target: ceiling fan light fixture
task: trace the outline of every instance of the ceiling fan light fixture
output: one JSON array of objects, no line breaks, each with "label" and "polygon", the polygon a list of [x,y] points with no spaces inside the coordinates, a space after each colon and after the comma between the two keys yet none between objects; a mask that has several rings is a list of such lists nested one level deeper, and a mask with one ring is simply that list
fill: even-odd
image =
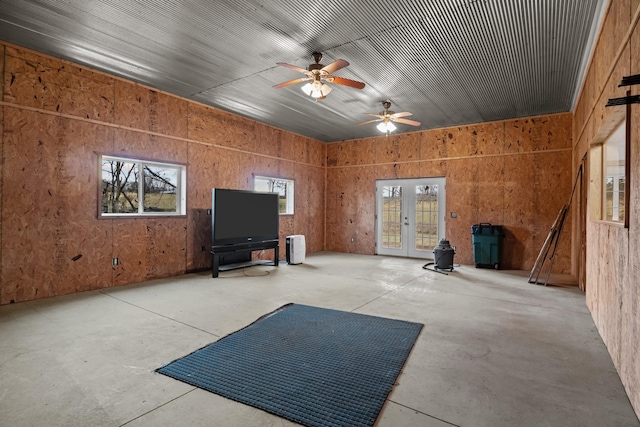
[{"label": "ceiling fan light fixture", "polygon": [[329,85],[325,84],[320,81],[316,81],[305,84],[300,88],[305,94],[314,98],[321,98],[325,97],[330,93],[332,89]]},{"label": "ceiling fan light fixture", "polygon": [[313,86],[311,83],[307,83],[301,87],[301,89],[306,95],[310,96],[313,90]]},{"label": "ceiling fan light fixture", "polygon": [[397,129],[395,125],[391,122],[390,121],[386,122],[382,122],[380,123],[376,126],[379,131],[385,133],[393,132]]}]

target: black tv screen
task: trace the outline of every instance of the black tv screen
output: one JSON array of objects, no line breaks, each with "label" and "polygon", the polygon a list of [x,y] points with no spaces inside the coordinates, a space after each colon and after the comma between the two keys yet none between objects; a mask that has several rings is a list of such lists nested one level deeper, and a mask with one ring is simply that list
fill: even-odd
[{"label": "black tv screen", "polygon": [[212,245],[216,246],[253,243],[279,239],[279,197],[277,193],[270,193],[241,190],[219,189],[213,188],[212,193]]}]

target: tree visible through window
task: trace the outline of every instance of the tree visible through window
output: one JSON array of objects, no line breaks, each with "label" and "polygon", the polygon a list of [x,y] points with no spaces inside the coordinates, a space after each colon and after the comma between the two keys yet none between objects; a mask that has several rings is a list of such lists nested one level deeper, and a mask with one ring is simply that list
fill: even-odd
[{"label": "tree visible through window", "polygon": [[149,215],[160,214],[169,215],[184,214],[186,209],[185,191],[186,179],[186,170],[184,166],[179,165],[145,161],[107,156],[101,156],[100,160],[101,168],[101,201],[100,212],[102,216],[117,215]]},{"label": "tree visible through window", "polygon": [[294,181],[287,179],[259,176],[254,176],[254,190],[264,192],[274,192],[279,194],[279,214],[294,214]]}]

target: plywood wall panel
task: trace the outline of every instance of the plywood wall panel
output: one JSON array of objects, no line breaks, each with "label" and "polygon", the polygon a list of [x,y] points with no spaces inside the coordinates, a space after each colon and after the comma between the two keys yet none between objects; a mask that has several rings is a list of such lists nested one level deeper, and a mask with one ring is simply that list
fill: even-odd
[{"label": "plywood wall panel", "polygon": [[[279,244],[282,249],[280,252],[280,259],[284,259],[286,254],[284,248],[286,248],[286,236],[292,235],[296,234],[294,220],[294,216],[290,215],[280,215],[279,229],[280,233]],[[304,234],[303,232],[299,234]]]},{"label": "plywood wall panel", "polygon": [[253,152],[261,146],[258,144],[256,127],[258,124],[245,118],[210,107],[195,103],[189,103],[188,108],[188,121],[187,128],[188,138],[194,140],[206,143],[215,144],[228,147]]},{"label": "plywood wall panel", "polygon": [[474,129],[476,127],[465,126],[457,127],[448,128],[445,136],[447,155],[450,157],[463,157],[473,155],[477,153],[477,135]]},{"label": "plywood wall panel", "polygon": [[419,162],[420,173],[419,174],[420,177],[442,177],[446,176],[446,170],[447,162],[443,160],[437,160],[435,161],[423,161]]},{"label": "plywood wall panel", "polygon": [[479,195],[477,191],[478,169],[478,160],[471,158],[448,161],[447,166],[446,198],[447,212],[457,212],[457,219],[448,218],[445,236],[456,248],[456,262],[463,264],[473,264],[472,242],[470,232],[471,225],[480,222],[485,222],[478,214]]},{"label": "plywood wall panel", "polygon": [[245,181],[237,188],[248,189],[253,189],[253,176],[263,176],[290,179],[294,178],[292,170],[290,173],[283,169],[283,162],[277,158],[257,156],[241,156],[237,161],[241,162],[239,166],[239,175],[244,177]]},{"label": "plywood wall panel", "polygon": [[[397,162],[400,158],[400,142],[401,138],[400,136],[391,134],[390,135],[377,138],[377,143],[375,146],[375,151],[376,163],[382,163]],[[350,158],[347,160],[343,160],[343,164],[353,164]],[[354,145],[353,141],[344,143],[347,144]],[[351,152],[347,154],[351,156]]]},{"label": "plywood wall panel", "polygon": [[114,230],[113,239],[114,257],[118,259],[118,265],[113,267],[113,282],[115,286],[143,281],[148,279],[174,276],[186,272],[186,232],[187,222],[186,218],[133,219],[128,218],[113,220]]},{"label": "plywood wall panel", "polygon": [[472,133],[476,139],[476,151],[471,154],[486,155],[490,155],[503,154],[505,149],[505,121],[494,122],[476,125],[473,128]]},{"label": "plywood wall panel", "polygon": [[331,143],[327,149],[327,159],[329,165],[340,166],[347,166],[355,164],[355,153],[354,149],[356,144],[355,141],[345,141],[347,142]]},{"label": "plywood wall panel", "polygon": [[319,166],[326,166],[327,154],[327,145],[325,143],[307,138],[305,138],[307,142],[306,146],[309,153],[308,157],[309,159],[308,163]]},{"label": "plywood wall panel", "polygon": [[397,172],[397,176],[404,179],[413,178],[418,178],[422,177],[422,173],[421,162],[417,161],[412,162],[398,162],[395,167]]},{"label": "plywood wall panel", "polygon": [[[629,28],[633,14],[637,6],[637,0],[619,0],[612,3],[611,8],[612,9],[611,14],[615,17],[614,21],[617,27],[624,28]],[[613,32],[613,41],[610,47],[615,53],[615,50],[624,43],[625,32],[615,29]],[[636,6],[632,7],[632,3],[636,3]]]},{"label": "plywood wall panel", "polygon": [[[530,189],[535,181],[536,167],[533,154],[517,156],[509,156],[505,158],[504,191],[504,204],[505,208],[504,223],[506,231],[504,245],[504,265],[513,268],[526,270],[531,268],[538,253],[532,244],[534,229],[531,225],[536,224],[536,207],[538,196],[531,193]],[[548,230],[552,224],[542,223],[539,227],[544,230]],[[562,207],[558,205],[556,213]]]},{"label": "plywood wall panel", "polygon": [[275,157],[280,157],[282,151],[281,130],[262,124],[256,124],[255,151],[262,154]]},{"label": "plywood wall panel", "polygon": [[329,143],[331,144],[327,144],[326,153],[326,163],[328,167],[338,166],[338,152],[339,144],[337,143]]},{"label": "plywood wall panel", "polygon": [[297,135],[294,135],[296,147],[296,153],[294,159],[296,162],[324,167],[327,161],[327,148],[328,144],[305,137]]},{"label": "plywood wall panel", "polygon": [[595,46],[593,58],[594,58],[596,86],[599,93],[605,88],[608,78],[610,69],[615,57],[618,46],[614,47],[616,27],[618,24],[616,21],[617,16],[616,9],[620,5],[620,1],[614,1],[609,8],[606,16],[602,23],[599,36]]},{"label": "plywood wall panel", "polygon": [[342,168],[328,171],[329,182],[341,183],[333,189],[328,191],[328,197],[332,199],[328,204],[333,212],[333,217],[327,219],[327,250],[332,250],[342,252],[355,252],[355,245],[351,245],[350,238],[355,235],[357,224],[354,223],[357,213],[358,206],[357,201],[357,193],[359,189],[354,180],[355,173],[353,168]]},{"label": "plywood wall panel", "polygon": [[446,144],[448,133],[445,129],[433,129],[420,132],[420,156],[421,160],[442,159],[447,157],[447,146]]},{"label": "plywood wall panel", "polygon": [[281,147],[280,158],[288,160],[295,161],[296,157],[296,149],[297,151],[296,141],[298,137],[295,134],[286,132],[281,132],[280,137],[281,143]]},{"label": "plywood wall panel", "polygon": [[188,106],[187,125],[187,136],[189,139],[198,141],[202,143],[214,144],[221,143],[221,138],[216,130],[219,128],[220,124],[219,116],[220,112],[212,108],[199,104],[190,103]]},{"label": "plywood wall panel", "polygon": [[376,163],[376,145],[378,138],[367,138],[356,141],[355,164],[360,165],[370,165]]},{"label": "plywood wall panel", "polygon": [[208,211],[212,206],[212,188],[220,186],[219,176],[220,172],[212,160],[218,158],[219,148],[198,144],[189,144],[188,150],[187,199],[187,239],[186,243],[187,253],[186,270],[192,271],[211,267],[210,249],[211,245],[211,215]]},{"label": "plywood wall panel", "polygon": [[2,253],[2,303],[40,298],[102,287],[110,281],[110,227],[106,224],[96,224],[98,179],[96,151],[111,145],[111,129],[92,126],[50,115],[5,108],[3,187],[3,194]]},{"label": "plywood wall panel", "polygon": [[306,234],[307,252],[315,252],[324,250],[325,213],[325,169],[318,167],[311,169],[310,182],[308,193],[309,221],[304,229],[300,228],[296,229],[298,233]]},{"label": "plywood wall panel", "polygon": [[171,95],[156,91],[140,85],[119,80],[115,81],[115,100],[117,105],[115,117],[115,122],[119,125],[183,138],[187,137],[187,111],[188,105],[186,100]]},{"label": "plywood wall panel", "polygon": [[477,189],[478,215],[482,217],[481,222],[488,222],[493,224],[504,225],[505,200],[504,199],[504,175],[505,157],[490,157],[478,160],[478,167]]},{"label": "plywood wall panel", "polygon": [[113,129],[78,120],[60,119],[65,145],[59,140],[55,182],[56,205],[59,221],[56,227],[56,249],[55,258],[58,271],[56,292],[66,294],[81,291],[102,288],[111,283],[112,236],[113,228],[109,221],[96,221],[97,212],[100,202],[97,190],[100,184],[101,176],[97,173],[98,163],[98,153],[111,147],[113,143]]},{"label": "plywood wall panel", "polygon": [[294,234],[303,234],[298,231],[300,230],[307,230],[305,225],[309,223],[310,218],[310,207],[308,202],[310,189],[311,178],[311,168],[298,164],[294,165],[295,169],[293,175],[295,192],[294,205],[294,209],[295,213],[294,218]]},{"label": "plywood wall panel", "polygon": [[[57,159],[57,143],[60,130],[60,118],[51,116],[32,113],[25,116],[15,109],[5,108],[4,135],[3,197],[2,248],[3,256],[2,281],[3,289],[2,296],[5,303],[54,295],[54,291],[46,282],[47,273],[55,272],[55,262],[51,254],[56,251],[55,231],[57,223],[54,195],[47,184],[55,174],[55,165],[50,159]],[[40,202],[34,205],[31,200],[33,196]],[[33,260],[40,260],[37,264]]]},{"label": "plywood wall panel", "polygon": [[206,132],[210,132],[215,134],[219,137],[216,143],[226,146],[246,151],[264,153],[266,148],[274,142],[267,140],[265,141],[263,136],[259,132],[261,125],[253,121],[251,121],[243,117],[220,111],[217,111],[218,120],[217,127],[211,127],[205,128]]},{"label": "plywood wall panel", "polygon": [[241,169],[240,164],[242,162],[244,163],[252,160],[251,158],[247,158],[234,151],[218,149],[215,156],[211,161],[211,166],[216,170],[216,186],[220,188],[237,189],[243,188],[239,178]]},{"label": "plywood wall panel", "polygon": [[[571,158],[566,153],[537,153],[536,165],[544,165],[544,168],[538,168],[535,173],[540,176],[535,178],[539,191],[540,196],[537,201],[536,214],[540,221],[552,224],[557,216],[558,206],[568,205],[571,194],[572,187],[575,181],[571,168]],[[571,230],[572,218],[569,213],[566,219],[561,236],[554,263],[554,272],[571,274]],[[534,236],[533,241],[537,248],[541,248],[548,234],[548,230],[541,228]],[[577,193],[572,201],[571,208],[576,210],[578,194]]]},{"label": "plywood wall panel", "polygon": [[421,135],[417,132],[403,134],[402,136],[397,135],[395,138],[398,152],[397,160],[401,162],[411,162],[420,160],[421,140]]},{"label": "plywood wall panel", "polygon": [[170,162],[183,164],[187,164],[187,142],[181,139],[167,138],[142,132],[130,130],[116,129],[113,147],[112,151],[105,153],[111,155],[129,157],[162,162]]},{"label": "plywood wall panel", "polygon": [[566,149],[572,147],[572,117],[570,113],[565,114],[522,119],[505,122],[505,153],[515,153],[554,149]]},{"label": "plywood wall panel", "polygon": [[49,58],[43,58],[23,50],[12,47],[7,47],[4,79],[5,101],[32,107],[86,118],[113,122],[114,101],[113,80],[101,74],[75,66],[63,61]]}]

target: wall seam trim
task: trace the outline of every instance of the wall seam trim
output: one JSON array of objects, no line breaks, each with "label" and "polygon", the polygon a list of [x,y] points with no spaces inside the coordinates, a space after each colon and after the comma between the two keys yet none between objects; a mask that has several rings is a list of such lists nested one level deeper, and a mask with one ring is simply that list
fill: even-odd
[{"label": "wall seam trim", "polygon": [[387,165],[406,164],[411,164],[427,162],[437,162],[445,160],[461,160],[483,158],[491,158],[511,156],[516,156],[536,154],[542,154],[564,152],[573,152],[573,148],[563,148],[561,149],[555,149],[532,151],[509,153],[494,154],[448,157],[433,159],[411,160],[390,162],[349,165],[327,166],[327,169],[355,168],[360,167],[366,167]]},{"label": "wall seam trim", "polygon": [[34,107],[24,106],[18,104],[0,101],[0,106],[4,106],[29,111],[65,118],[117,129],[136,132],[168,139],[184,142],[197,144],[245,154],[303,165],[313,167],[322,168],[323,165],[308,163],[250,151],[213,143],[209,143],[182,137],[164,134],[156,132],[101,121],[93,119],[89,119],[77,116],[46,110]]}]

